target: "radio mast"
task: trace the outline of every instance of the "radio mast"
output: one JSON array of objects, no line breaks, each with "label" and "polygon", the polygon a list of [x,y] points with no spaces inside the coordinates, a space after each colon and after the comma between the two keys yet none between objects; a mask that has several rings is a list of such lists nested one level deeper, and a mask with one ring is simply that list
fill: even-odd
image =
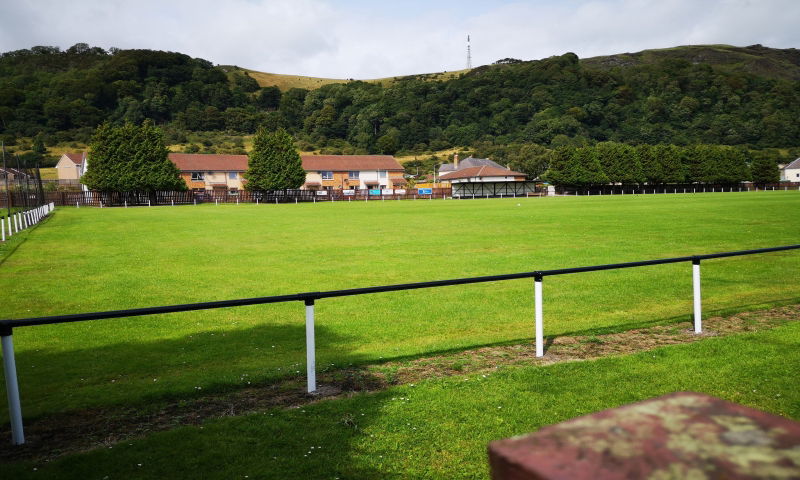
[{"label": "radio mast", "polygon": [[467,59],[466,66],[467,70],[472,68],[471,53],[470,41],[470,37],[468,34],[467,39]]}]

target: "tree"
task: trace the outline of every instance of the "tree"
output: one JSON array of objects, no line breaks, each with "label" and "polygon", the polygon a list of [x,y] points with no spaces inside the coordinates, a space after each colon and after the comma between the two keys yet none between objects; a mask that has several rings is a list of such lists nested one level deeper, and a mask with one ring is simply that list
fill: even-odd
[{"label": "tree", "polygon": [[168,151],[164,144],[163,132],[146,119],[140,126],[129,123],[117,127],[105,122],[97,129],[90,143],[88,169],[82,180],[92,190],[104,192],[129,192],[133,191],[144,192],[186,190],[186,185],[180,176],[180,171],[168,158]]},{"label": "tree", "polygon": [[562,147],[555,150],[552,156],[549,170],[544,176],[546,180],[558,185],[585,186],[608,183],[608,178],[604,172],[596,155],[595,149],[588,147],[574,148]]},{"label": "tree", "polygon": [[780,172],[775,162],[768,158],[760,158],[753,161],[751,168],[752,181],[755,183],[775,183],[779,181],[780,177]]},{"label": "tree", "polygon": [[292,137],[282,128],[270,133],[265,127],[260,127],[254,137],[252,150],[248,156],[248,170],[243,174],[247,182],[244,187],[248,190],[275,190],[299,188],[305,182],[305,174],[300,157],[295,148]]}]

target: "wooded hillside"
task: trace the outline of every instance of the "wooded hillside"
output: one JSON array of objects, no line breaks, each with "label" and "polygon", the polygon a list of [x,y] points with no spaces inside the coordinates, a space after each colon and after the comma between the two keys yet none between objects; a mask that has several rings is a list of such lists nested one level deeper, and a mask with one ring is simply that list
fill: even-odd
[{"label": "wooded hillside", "polygon": [[692,46],[580,60],[572,53],[535,61],[503,60],[447,80],[425,75],[399,78],[386,85],[357,81],[326,85],[314,90],[260,86],[256,80],[238,68],[212,66],[210,62],[178,53],[142,50],[105,50],[80,43],[64,51],[50,46],[4,53],[0,58],[0,127],[7,145],[18,137],[42,134],[47,141],[86,139],[103,120],[139,122],[147,117],[165,128],[169,140],[189,131],[224,131],[252,134],[260,124],[271,130],[283,127],[296,136],[304,148],[334,148],[342,153],[438,150],[478,142],[497,144],[534,143],[549,147],[590,145],[599,142],[742,145],[755,148],[800,146],[800,51],[762,47]]}]

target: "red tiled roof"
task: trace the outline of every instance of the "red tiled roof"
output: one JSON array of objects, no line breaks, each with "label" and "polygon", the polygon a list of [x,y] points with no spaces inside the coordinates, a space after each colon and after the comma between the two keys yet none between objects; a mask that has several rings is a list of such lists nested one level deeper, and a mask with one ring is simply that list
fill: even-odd
[{"label": "red tiled roof", "polygon": [[446,180],[477,177],[491,177],[514,176],[528,176],[525,174],[507,169],[488,166],[481,166],[479,167],[471,167],[448,173],[439,177],[442,180]]},{"label": "red tiled roof", "polygon": [[[404,171],[402,167],[391,155],[304,155],[300,157],[305,171],[347,171],[370,170]],[[170,153],[168,158],[182,171],[246,171],[248,167],[248,155],[202,154]]]},{"label": "red tiled roof", "polygon": [[404,171],[402,167],[393,156],[389,155],[302,155],[301,157],[304,170],[309,171],[348,171],[371,170]]},{"label": "red tiled roof", "polygon": [[85,153],[65,153],[64,155],[75,164],[79,165],[83,163],[85,155]]},{"label": "red tiled roof", "polygon": [[211,154],[197,154],[175,153],[169,153],[168,158],[182,171],[246,171],[248,167],[248,155]]}]

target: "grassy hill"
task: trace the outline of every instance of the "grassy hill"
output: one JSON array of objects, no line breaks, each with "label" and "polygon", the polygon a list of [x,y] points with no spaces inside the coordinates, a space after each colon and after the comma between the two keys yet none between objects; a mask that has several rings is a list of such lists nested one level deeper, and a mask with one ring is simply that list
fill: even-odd
[{"label": "grassy hill", "polygon": [[[346,83],[354,79],[340,79],[271,73],[247,69],[238,69],[246,73],[257,81],[261,87],[272,86],[276,86],[282,91],[286,91],[292,88],[302,88],[312,90],[329,84],[342,83]],[[397,80],[408,78],[418,78],[433,81],[444,81],[449,80],[469,71],[466,69],[456,71],[431,73],[406,76],[389,77],[374,79],[362,80],[369,83],[378,83],[384,86],[389,86]]]},{"label": "grassy hill", "polygon": [[[667,60],[685,61],[694,64],[704,63],[726,71],[748,73],[771,78],[800,79],[800,49],[777,49],[756,45],[741,47],[726,45],[691,45],[668,48],[644,50],[634,53],[625,53],[581,59],[582,66],[603,70],[661,63]],[[345,83],[353,79],[341,79],[270,73],[247,69],[241,69],[257,80],[260,86],[277,86],[282,92],[294,88],[315,89],[332,83]],[[471,70],[464,70],[369,79],[363,81],[389,86],[397,80],[412,78],[434,81],[444,81],[452,79]]]},{"label": "grassy hill", "polygon": [[780,78],[792,80],[800,80],[800,49],[777,49],[756,45],[745,47],[738,47],[727,45],[695,45],[660,49],[645,50],[637,53],[626,53],[582,59],[581,63],[586,67],[601,69],[621,68],[660,63],[671,60],[684,61],[693,64],[707,64],[724,71],[747,73],[770,78]]}]

